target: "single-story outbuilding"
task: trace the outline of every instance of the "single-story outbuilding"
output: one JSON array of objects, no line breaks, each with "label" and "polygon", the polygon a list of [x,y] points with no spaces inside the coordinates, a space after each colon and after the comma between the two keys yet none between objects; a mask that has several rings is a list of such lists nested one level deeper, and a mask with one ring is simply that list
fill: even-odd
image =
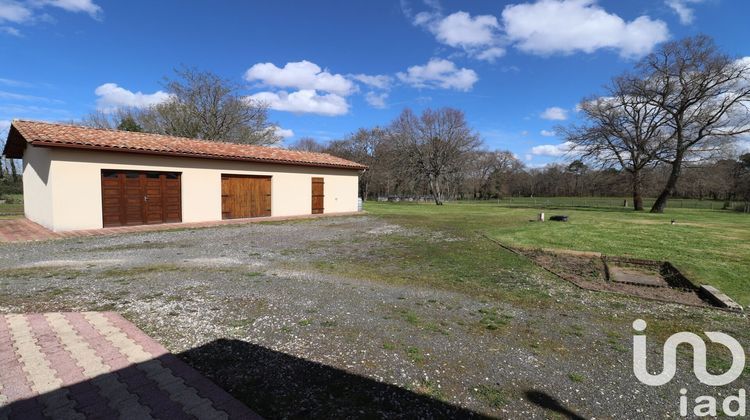
[{"label": "single-story outbuilding", "polygon": [[72,125],[20,120],[13,120],[3,154],[8,158],[23,159],[24,212],[27,218],[55,231],[59,231],[145,224],[214,221],[222,219],[355,212],[358,208],[358,175],[366,166],[327,154],[288,150],[280,148],[200,140],[144,133],[90,128]]}]

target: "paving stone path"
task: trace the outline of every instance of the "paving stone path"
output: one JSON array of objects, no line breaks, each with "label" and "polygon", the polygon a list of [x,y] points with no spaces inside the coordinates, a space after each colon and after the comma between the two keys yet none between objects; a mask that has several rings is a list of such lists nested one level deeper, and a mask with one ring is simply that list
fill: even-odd
[{"label": "paving stone path", "polygon": [[13,243],[81,237],[102,236],[107,236],[128,233],[151,232],[174,230],[203,228],[230,225],[241,225],[262,222],[268,222],[331,217],[364,214],[364,212],[345,212],[341,213],[314,214],[297,216],[259,217],[253,218],[233,219],[203,222],[175,223],[113,227],[98,229],[78,230],[55,232],[25,218],[0,219],[0,243]]},{"label": "paving stone path", "polygon": [[0,419],[87,419],[91,418],[166,419],[247,419],[259,417],[245,406],[170,353],[163,347],[118,314],[110,312],[56,313],[38,314],[12,314],[0,315]]}]

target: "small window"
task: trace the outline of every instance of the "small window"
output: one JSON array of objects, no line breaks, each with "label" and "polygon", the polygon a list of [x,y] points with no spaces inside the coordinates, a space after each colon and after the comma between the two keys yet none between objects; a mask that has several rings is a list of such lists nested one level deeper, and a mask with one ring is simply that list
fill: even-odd
[{"label": "small window", "polygon": [[110,179],[114,179],[118,178],[118,174],[119,175],[117,171],[108,170],[104,170],[103,172],[102,170],[102,177],[105,178]]},{"label": "small window", "polygon": [[152,179],[158,179],[160,176],[160,174],[156,172],[150,172],[146,174],[147,178]]},{"label": "small window", "polygon": [[166,176],[167,179],[179,179],[179,173],[167,173]]},{"label": "small window", "polygon": [[140,173],[136,172],[127,172],[126,174],[126,178],[133,179],[139,178],[140,177]]}]

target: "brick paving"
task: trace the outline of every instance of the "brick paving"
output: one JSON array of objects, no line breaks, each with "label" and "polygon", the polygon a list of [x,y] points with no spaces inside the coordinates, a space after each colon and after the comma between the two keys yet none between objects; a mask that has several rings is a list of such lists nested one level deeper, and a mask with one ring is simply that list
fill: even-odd
[{"label": "brick paving", "polygon": [[0,219],[0,243],[27,242],[79,237],[113,235],[128,233],[148,232],[181,229],[214,227],[219,226],[245,224],[261,222],[278,221],[363,214],[365,212],[347,212],[343,213],[315,214],[299,216],[263,217],[248,219],[237,219],[205,222],[177,223],[117,227],[87,230],[78,230],[59,232],[54,232],[25,218]]},{"label": "brick paving", "polygon": [[8,314],[0,316],[0,419],[86,419],[90,418],[169,419],[255,419],[259,416],[183,362],[118,314],[110,312],[86,312],[80,313]]}]

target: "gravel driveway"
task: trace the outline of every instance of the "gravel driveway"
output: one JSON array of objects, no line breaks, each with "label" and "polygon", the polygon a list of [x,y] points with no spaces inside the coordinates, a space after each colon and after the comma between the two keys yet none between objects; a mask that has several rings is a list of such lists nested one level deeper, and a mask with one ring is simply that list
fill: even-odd
[{"label": "gravel driveway", "polygon": [[[664,337],[666,326],[722,329],[747,342],[746,318],[738,315],[583,291],[534,268],[513,269],[514,281],[496,286],[510,290],[529,289],[531,298],[521,302],[499,301],[482,294],[385,281],[372,276],[347,276],[330,269],[344,255],[356,255],[363,264],[391,243],[384,239],[408,235],[429,242],[478,240],[399,226],[374,216],[360,216],[75,239],[0,246],[0,312],[108,310],[119,312],[174,353],[262,415],[272,418],[350,416],[431,417],[442,415],[457,417],[485,416],[500,417],[662,417],[676,414],[680,387],[689,384],[690,393],[716,393],[699,387],[687,364],[672,384],[656,389],[639,384],[632,375],[631,322],[639,316],[660,327],[651,344]],[[650,362],[660,367],[656,352]]]}]

